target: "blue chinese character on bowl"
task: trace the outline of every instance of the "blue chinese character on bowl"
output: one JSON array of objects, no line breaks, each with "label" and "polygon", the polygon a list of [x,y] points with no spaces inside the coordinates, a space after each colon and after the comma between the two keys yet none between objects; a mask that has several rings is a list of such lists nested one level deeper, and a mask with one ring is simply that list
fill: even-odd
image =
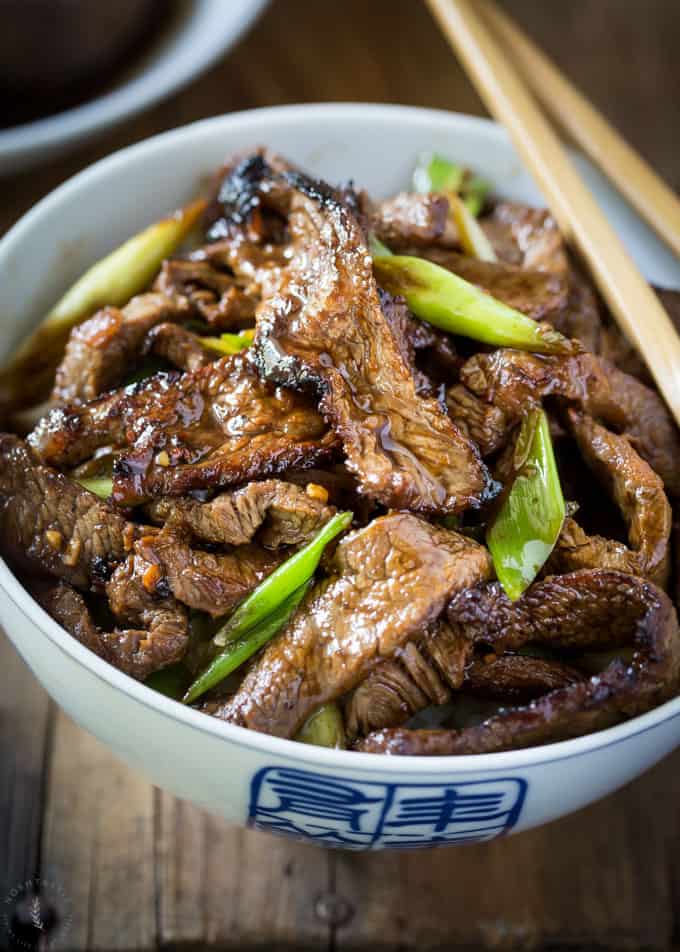
[{"label": "blue chinese character on bowl", "polygon": [[267,767],[259,771],[252,780],[248,823],[255,828],[311,840],[324,845],[348,849],[429,847],[440,844],[482,842],[506,834],[518,822],[528,785],[523,778],[510,777],[488,780],[442,783],[394,783],[350,780],[307,770],[278,767]]}]

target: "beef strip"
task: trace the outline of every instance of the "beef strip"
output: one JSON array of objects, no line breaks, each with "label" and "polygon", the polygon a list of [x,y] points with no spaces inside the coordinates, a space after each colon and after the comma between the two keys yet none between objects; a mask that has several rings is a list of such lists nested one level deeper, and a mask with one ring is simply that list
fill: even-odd
[{"label": "beef strip", "polygon": [[[191,547],[185,535],[186,524],[177,513],[170,526],[161,532],[127,522],[116,510],[63,475],[33,460],[27,447],[14,436],[0,437],[0,502],[2,506],[1,547],[6,557],[28,569],[61,578],[80,589],[105,592],[116,620],[135,629],[113,632],[106,643],[121,640],[134,655],[137,673],[170,644],[163,633],[168,629],[173,638],[186,629],[186,610],[175,602],[218,616],[229,612],[287,557],[283,548],[274,554],[257,545],[240,545],[231,552],[213,553]],[[253,510],[260,506],[263,520],[268,508],[275,510],[268,541],[287,542],[311,530],[314,518],[331,512],[291,486],[281,491],[269,484],[269,502],[244,488],[232,509],[233,538],[238,536],[237,519],[240,514],[242,532],[258,518]],[[188,523],[199,529],[211,513],[227,517],[228,507],[217,499],[210,506],[210,511],[199,515],[187,500]],[[119,662],[131,671],[123,655],[116,655]],[[225,518],[222,523],[223,537],[228,532]],[[92,630],[88,622],[82,632]],[[215,526],[213,536],[220,534]]]},{"label": "beef strip", "polygon": [[680,671],[680,637],[675,609],[663,591],[641,579],[610,570],[580,571],[536,583],[517,602],[510,602],[497,582],[455,595],[448,608],[449,623],[471,641],[488,644],[497,652],[535,642],[563,649],[634,645],[633,662],[615,658],[600,675],[552,691],[527,706],[502,711],[479,725],[458,730],[408,730],[401,728],[382,730],[369,735],[359,746],[361,750],[381,753],[435,755],[487,753],[561,740],[602,729],[626,717],[637,715],[666,700],[677,690]]},{"label": "beef strip", "polygon": [[379,728],[396,726],[405,722],[415,713],[432,704],[444,704],[450,700],[451,690],[435,667],[415,642],[409,642],[391,658],[380,663],[352,693],[347,700],[344,707],[345,730],[349,738],[361,736]]},{"label": "beef strip", "polygon": [[188,258],[165,260],[155,284],[159,291],[171,297],[179,295],[186,299],[194,316],[204,320],[218,330],[231,330],[246,326],[253,321],[258,298],[239,286],[233,275],[218,267],[216,262],[205,259],[199,255]]},{"label": "beef strip", "polygon": [[105,631],[97,626],[82,595],[68,584],[61,582],[39,591],[38,599],[43,608],[63,627],[90,650],[120,670],[142,681],[155,671],[181,660],[188,642],[188,619],[186,610],[171,599],[160,599],[148,593],[140,582],[139,567],[132,556],[118,567],[106,588],[115,618],[123,624],[139,626]]},{"label": "beef strip", "polygon": [[502,408],[481,399],[461,384],[457,384],[446,391],[446,403],[449,414],[459,429],[478,447],[482,457],[487,457],[505,446],[516,421],[509,421]]},{"label": "beef strip", "polygon": [[305,543],[310,540],[335,512],[334,508],[311,496],[301,486],[277,480],[250,483],[230,493],[222,493],[210,502],[203,503],[190,499],[175,500],[167,498],[154,501],[147,506],[147,512],[152,522],[162,525],[171,532],[189,533],[200,540],[216,544],[240,546],[252,541],[256,533],[261,544],[270,549]]},{"label": "beef strip", "polygon": [[585,676],[575,668],[559,661],[507,653],[499,656],[493,655],[481,658],[474,658],[467,667],[465,673],[464,690],[474,695],[492,698],[507,703],[525,702],[542,696],[551,691],[582,682]]},{"label": "beef strip", "polygon": [[548,318],[555,328],[567,337],[577,339],[581,342],[586,351],[599,355],[606,356],[603,352],[603,337],[605,330],[599,302],[596,294],[590,283],[577,267],[571,263],[568,273],[568,297],[563,307],[552,314]]},{"label": "beef strip", "polygon": [[81,406],[56,410],[49,414],[28,438],[42,459],[58,466],[71,466],[93,455],[98,447],[113,444],[123,449],[114,466],[114,500],[129,506],[156,496],[179,496],[194,490],[214,490],[261,476],[278,473],[292,466],[305,467],[327,458],[335,451],[336,439],[307,400],[296,394],[264,384],[245,355],[227,356],[191,374],[161,374]]},{"label": "beef strip", "polygon": [[62,474],[36,461],[27,446],[14,435],[2,434],[0,438],[0,536],[3,554],[14,563],[61,578],[80,589],[101,588],[115,565],[130,553],[137,530],[109,505]]},{"label": "beef strip", "polygon": [[377,518],[365,528],[346,536],[339,544],[330,562],[331,576],[311,591],[290,623],[268,644],[233,698],[215,712],[220,718],[266,733],[290,738],[318,705],[341,696],[363,679],[379,662],[389,657],[439,616],[447,599],[455,592],[469,587],[492,574],[491,560],[485,549],[463,536],[429,524],[409,513],[397,513]]},{"label": "beef strip", "polygon": [[179,370],[192,372],[217,360],[218,353],[203,346],[197,335],[179,325],[166,322],[156,325],[148,334],[143,344],[142,353],[151,353],[162,358]]},{"label": "beef strip", "polygon": [[270,552],[256,545],[242,545],[230,552],[211,552],[192,547],[187,538],[176,532],[164,531],[141,538],[135,545],[135,552],[149,565],[154,566],[154,590],[171,592],[176,599],[191,608],[219,617],[230,612],[266,578],[287,557],[285,552]]},{"label": "beef strip", "polygon": [[[275,244],[252,234],[250,228],[243,222],[244,229],[205,246],[193,253],[192,259],[209,262],[221,268],[229,268],[251,298],[258,303],[262,297],[276,293],[281,277],[281,273],[287,264],[287,244]],[[247,323],[253,323],[250,318]]]},{"label": "beef strip", "polygon": [[487,262],[452,251],[436,248],[414,249],[413,253],[445,268],[509,306],[518,310],[537,321],[547,321],[555,325],[561,319],[569,299],[569,286],[565,276],[522,268],[502,262]]},{"label": "beef strip", "polygon": [[444,195],[432,193],[421,193],[403,192],[370,207],[368,218],[368,227],[393,251],[402,250],[412,246],[422,249],[435,245],[450,246],[459,244],[456,229],[449,217],[449,201]]},{"label": "beef strip", "polygon": [[545,357],[514,350],[500,349],[490,353],[477,354],[464,364],[460,372],[461,383],[476,396],[497,407],[504,413],[508,429],[518,421],[529,407],[538,405],[544,397],[556,396],[618,431],[624,432],[634,447],[661,477],[669,493],[680,496],[680,435],[660,396],[639,381],[591,354],[583,353],[561,357]]},{"label": "beef strip", "polygon": [[[369,254],[358,221],[330,188],[296,173],[275,174],[257,158],[249,164],[248,190],[238,192],[231,207],[225,204],[225,215],[239,228],[255,202],[274,202],[287,213],[291,244],[289,265],[282,270],[276,294],[265,295],[258,309],[254,355],[263,376],[284,386],[315,391],[319,398],[320,409],[343,441],[349,468],[357,474],[363,492],[387,506],[426,512],[452,512],[479,504],[488,492],[488,475],[474,447],[456,429],[436,401],[418,398],[412,375],[401,354],[381,308]],[[239,170],[241,185],[247,172]]]},{"label": "beef strip", "polygon": [[568,414],[571,430],[583,458],[599,480],[607,488],[627,523],[630,548],[620,542],[598,536],[588,536],[572,518],[567,520],[550,560],[547,570],[562,573],[582,568],[610,568],[648,579],[661,587],[666,587],[670,569],[670,536],[672,524],[672,514],[660,477],[638,455],[626,437],[613,434],[588,417],[571,410]]},{"label": "beef strip", "polygon": [[160,293],[147,293],[132,298],[122,310],[115,307],[105,307],[85,322],[72,329],[63,359],[57,371],[52,397],[53,403],[66,404],[91,400],[120,383],[139,355],[146,335],[156,325],[163,322],[180,320],[189,315],[186,301],[180,297],[169,297]]},{"label": "beef strip", "polygon": [[499,259],[504,262],[524,268],[566,275],[569,263],[564,240],[555,220],[547,210],[535,208],[516,202],[499,202],[492,213],[481,220],[482,226],[490,240]]},{"label": "beef strip", "polygon": [[[14,436],[2,435],[0,439],[0,548],[9,560],[32,574],[45,574],[63,580],[63,584],[51,588],[42,602],[49,612],[82,642],[119,668],[136,677],[145,677],[151,670],[178,660],[186,646],[188,627],[186,611],[171,598],[159,598],[147,590],[145,580],[149,564],[141,562],[131,551],[139,528],[127,522],[106,503],[56,471],[36,463],[27,447]],[[128,627],[108,633],[100,632],[91,620],[84,602],[71,586],[106,594],[115,619]]]},{"label": "beef strip", "polygon": [[[402,358],[411,371],[418,396],[432,396],[436,388],[437,377],[449,379],[456,373],[461,363],[450,336],[413,316],[402,297],[394,296],[383,290],[379,290],[382,311],[392,333]],[[420,369],[418,362],[418,356],[424,357],[427,367],[427,373]]]},{"label": "beef strip", "polygon": [[345,705],[345,725],[348,736],[352,738],[383,728],[401,725],[418,712],[431,705],[441,705],[451,700],[452,692],[461,689],[470,693],[512,702],[534,698],[551,690],[580,680],[582,676],[575,670],[557,662],[517,655],[496,655],[492,653],[477,658],[473,653],[474,646],[457,625],[454,629],[444,620],[440,620],[422,639],[409,643],[392,657],[377,666],[349,697]]}]

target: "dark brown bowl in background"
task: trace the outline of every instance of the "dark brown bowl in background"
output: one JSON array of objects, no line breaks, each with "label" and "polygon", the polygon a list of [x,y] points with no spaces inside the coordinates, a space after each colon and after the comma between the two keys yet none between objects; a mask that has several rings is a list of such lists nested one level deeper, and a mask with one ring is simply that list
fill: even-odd
[{"label": "dark brown bowl in background", "polygon": [[63,109],[96,95],[102,82],[110,82],[116,70],[121,69],[138,53],[155,28],[160,29],[172,8],[170,0],[0,0],[0,89],[4,103],[0,110],[0,126],[10,125]]}]

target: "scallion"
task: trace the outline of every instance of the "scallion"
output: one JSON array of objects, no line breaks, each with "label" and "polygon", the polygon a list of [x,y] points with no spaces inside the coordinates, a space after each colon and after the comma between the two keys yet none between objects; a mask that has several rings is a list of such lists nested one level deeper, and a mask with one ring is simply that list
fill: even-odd
[{"label": "scallion", "polygon": [[215,657],[201,674],[191,685],[183,697],[184,703],[191,704],[207,691],[214,687],[236,670],[271,639],[291,618],[310,585],[309,579],[285,599],[263,620],[239,638],[228,643],[224,649]]},{"label": "scallion", "polygon": [[325,524],[311,541],[288,559],[261,583],[241,604],[214,637],[213,641],[216,646],[221,647],[245,634],[261,622],[287,598],[309,579],[317,569],[322,554],[327,544],[350,525],[353,517],[352,511],[344,511],[336,514]]},{"label": "scallion", "polygon": [[207,348],[217,351],[223,354],[236,354],[249,347],[253,341],[255,333],[253,329],[246,329],[237,334],[233,333],[224,333],[217,337],[200,337],[201,344]]},{"label": "scallion", "polygon": [[487,531],[486,541],[492,556],[497,576],[509,598],[515,601],[528,588],[548,558],[561,532],[565,514],[565,504],[545,413],[541,409],[530,411],[523,420],[518,436],[514,457],[515,477]]},{"label": "scallion", "polygon": [[373,262],[377,279],[387,291],[404,296],[409,307],[415,315],[445,331],[499,347],[512,347],[539,353],[568,353],[573,351],[573,343],[553,329],[537,323],[527,316],[508,306],[446,269],[427,260],[410,256],[392,255],[374,257]]},{"label": "scallion", "polygon": [[298,733],[295,738],[299,742],[317,746],[338,749],[344,749],[346,745],[343,717],[337,703],[331,702],[320,706],[308,719]]}]

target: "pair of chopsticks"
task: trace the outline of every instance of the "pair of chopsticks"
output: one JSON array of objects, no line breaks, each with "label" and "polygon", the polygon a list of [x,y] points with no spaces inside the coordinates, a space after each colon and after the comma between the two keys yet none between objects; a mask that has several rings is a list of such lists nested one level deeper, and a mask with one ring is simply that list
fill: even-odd
[{"label": "pair of chopsticks", "polygon": [[675,418],[680,426],[680,338],[662,305],[637,268],[565,152],[561,142],[525,82],[532,88],[538,98],[666,241],[680,256],[680,201],[635,152],[497,6],[494,0],[427,0],[434,15],[491,114],[502,122],[545,196],[552,213],[566,238],[579,249],[602,295],[623,332],[643,356]]}]

